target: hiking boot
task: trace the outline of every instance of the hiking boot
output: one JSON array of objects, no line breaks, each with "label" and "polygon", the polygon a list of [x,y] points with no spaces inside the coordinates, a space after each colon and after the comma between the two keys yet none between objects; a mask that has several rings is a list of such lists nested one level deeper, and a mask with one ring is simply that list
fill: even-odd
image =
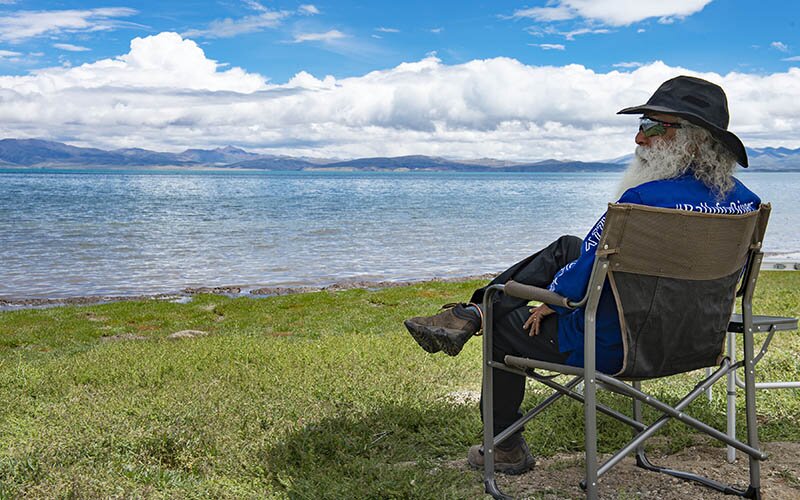
[{"label": "hiking boot", "polygon": [[[512,475],[516,475],[524,473],[534,468],[535,461],[524,439],[520,438],[519,442],[507,451],[495,446],[494,451],[495,460],[494,464],[496,472]],[[467,459],[470,466],[477,469],[482,469],[484,466],[484,453],[482,445],[475,445],[469,448]]]},{"label": "hiking boot", "polygon": [[430,353],[442,351],[451,356],[457,355],[462,349],[466,342],[481,329],[481,317],[472,310],[467,310],[468,304],[449,304],[442,307],[444,311],[432,316],[412,318],[404,321],[404,324],[416,342],[425,350]]}]

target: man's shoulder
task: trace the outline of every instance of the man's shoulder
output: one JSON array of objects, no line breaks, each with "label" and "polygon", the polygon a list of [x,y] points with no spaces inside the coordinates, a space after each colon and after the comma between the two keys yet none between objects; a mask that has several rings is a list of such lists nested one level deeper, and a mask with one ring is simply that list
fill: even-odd
[{"label": "man's shoulder", "polygon": [[669,208],[675,208],[683,206],[710,204],[717,205],[735,203],[737,206],[743,204],[753,205],[757,208],[760,198],[737,179],[733,178],[734,186],[721,201],[715,193],[692,175],[685,175],[677,178],[651,181],[632,188],[625,192],[619,201]]},{"label": "man's shoulder", "polygon": [[700,192],[703,185],[692,176],[688,175],[684,175],[676,178],[654,180],[640,184],[625,191],[619,201],[643,204],[658,204],[650,201],[654,199],[659,200],[664,198],[671,199],[677,196]]}]

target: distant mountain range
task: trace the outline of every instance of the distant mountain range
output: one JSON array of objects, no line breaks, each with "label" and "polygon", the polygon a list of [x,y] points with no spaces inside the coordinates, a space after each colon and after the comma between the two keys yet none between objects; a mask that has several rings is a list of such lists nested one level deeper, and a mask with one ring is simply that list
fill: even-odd
[{"label": "distant mountain range", "polygon": [[[597,171],[621,171],[630,160],[630,155],[611,160],[592,162],[549,160],[534,162],[513,162],[486,158],[473,160],[449,160],[444,158],[418,155],[395,157],[381,157],[346,160],[308,158],[274,155],[261,155],[230,146],[210,150],[188,149],[180,153],[157,152],[139,148],[108,150],[72,146],[58,142],[35,139],[1,139],[0,144],[0,168],[149,168],[160,167],[199,168],[204,167],[269,170],[414,171],[526,172]],[[748,149],[751,166],[770,171],[800,171],[800,149],[774,148]]]}]

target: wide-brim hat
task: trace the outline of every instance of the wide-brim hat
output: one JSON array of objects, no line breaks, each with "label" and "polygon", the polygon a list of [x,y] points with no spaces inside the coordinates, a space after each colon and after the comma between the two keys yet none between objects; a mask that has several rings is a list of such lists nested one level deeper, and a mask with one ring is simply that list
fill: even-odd
[{"label": "wide-brim hat", "polygon": [[705,129],[735,155],[738,163],[744,167],[748,167],[748,160],[744,145],[736,135],[727,130],[729,122],[729,115],[726,95],[720,86],[699,78],[687,76],[678,76],[663,83],[650,98],[646,104],[622,109],[617,114],[661,113],[677,116]]}]

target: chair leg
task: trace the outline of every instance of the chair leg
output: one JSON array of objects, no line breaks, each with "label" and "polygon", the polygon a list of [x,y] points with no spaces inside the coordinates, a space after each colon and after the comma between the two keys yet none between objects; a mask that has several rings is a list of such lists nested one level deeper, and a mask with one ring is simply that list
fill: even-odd
[{"label": "chair leg", "polygon": [[482,388],[482,413],[484,426],[483,431],[484,463],[484,491],[495,499],[510,500],[511,498],[503,493],[497,485],[495,476],[494,443],[494,424],[493,411],[494,407],[493,396],[492,342],[493,338],[493,319],[492,298],[496,292],[503,289],[503,285],[492,285],[484,293],[483,307],[485,316],[484,321],[483,348],[483,364],[482,371],[483,375]]},{"label": "chair leg", "polygon": [[[746,419],[748,439],[748,445],[754,448],[759,448],[759,441],[757,423],[755,393],[755,374],[754,343],[752,329],[752,317],[748,310],[750,305],[745,303],[744,310],[745,327],[744,340],[744,351],[745,387]],[[750,476],[750,485],[748,489],[751,494],[750,498],[760,498],[760,461],[750,456],[749,462]]]},{"label": "chair leg", "polygon": [[[728,495],[735,495],[747,498],[759,498],[757,491],[753,493],[752,488],[744,490],[692,473],[659,466],[652,463],[647,456],[642,443],[635,448],[636,465],[641,468],[650,471],[662,473],[688,481],[695,482]],[[634,419],[640,422],[642,421],[642,402],[636,398],[633,398],[633,411]],[[641,382],[635,381],[632,385],[634,389],[641,391]],[[638,436],[638,431],[634,430],[634,438]]]},{"label": "chair leg", "polygon": [[[636,398],[632,398],[633,402],[633,416],[634,420],[638,422],[643,423],[642,416],[642,406],[641,401]],[[636,447],[637,462],[639,454],[644,452],[644,448],[643,444]],[[632,384],[635,389],[641,391],[641,381],[634,381]],[[637,429],[632,429],[633,433],[633,437],[635,438],[639,432]]]},{"label": "chair leg", "polygon": [[[726,397],[727,434],[732,438],[736,438],[736,398],[737,394],[736,379],[736,374],[735,370],[728,373],[726,379],[727,390]],[[734,333],[727,333],[727,340],[728,356],[733,365],[736,361],[736,338]],[[736,460],[736,449],[728,444],[726,458],[729,463],[734,463]]]},{"label": "chair leg", "polygon": [[586,498],[590,500],[596,500],[598,497],[598,470],[597,447],[597,429],[596,392],[597,386],[596,379],[587,373],[587,378],[584,379],[584,400],[585,436],[585,463],[586,476],[584,484],[586,491]]}]

